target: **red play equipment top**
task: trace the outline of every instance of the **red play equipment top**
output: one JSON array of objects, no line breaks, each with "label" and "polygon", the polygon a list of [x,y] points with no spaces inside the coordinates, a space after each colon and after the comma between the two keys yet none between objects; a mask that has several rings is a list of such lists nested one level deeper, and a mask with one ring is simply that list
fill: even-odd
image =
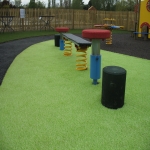
[{"label": "red play equipment top", "polygon": [[86,29],[82,31],[82,37],[90,39],[106,39],[110,38],[110,36],[111,34],[109,30],[94,29]]},{"label": "red play equipment top", "polygon": [[140,26],[141,29],[143,26],[147,26],[150,30],[150,24],[148,22],[143,22]]},{"label": "red play equipment top", "polygon": [[60,32],[68,32],[69,30],[69,28],[67,27],[57,27],[56,26],[55,31]]}]

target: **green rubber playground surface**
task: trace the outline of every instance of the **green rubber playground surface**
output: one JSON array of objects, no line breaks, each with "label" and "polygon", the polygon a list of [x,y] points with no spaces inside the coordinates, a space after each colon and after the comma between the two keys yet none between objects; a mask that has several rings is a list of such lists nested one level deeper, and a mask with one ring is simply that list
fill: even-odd
[{"label": "green rubber playground surface", "polygon": [[150,69],[150,61],[148,60],[101,50],[102,60],[102,68],[106,66],[113,65],[122,67],[126,69],[127,73],[125,97],[125,103],[122,108],[115,110],[104,107],[101,103],[101,78],[98,85],[92,85],[92,79],[90,79],[90,68],[89,64],[90,60],[91,48],[88,49],[87,59],[88,63],[88,70],[84,71],[77,71],[75,66],[76,62],[76,51],[74,46],[72,56],[63,56],[63,51],[60,51],[59,48],[54,46],[54,40],[49,41],[43,42],[30,46],[16,57],[7,72],[4,78],[3,83],[0,87],[0,149],[3,150],[150,150],[150,96],[149,92],[150,86],[149,81]]}]

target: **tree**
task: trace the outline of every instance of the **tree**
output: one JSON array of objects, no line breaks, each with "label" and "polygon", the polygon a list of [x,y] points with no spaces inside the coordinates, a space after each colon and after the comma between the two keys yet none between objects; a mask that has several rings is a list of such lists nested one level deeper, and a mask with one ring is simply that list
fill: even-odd
[{"label": "tree", "polygon": [[10,1],[4,0],[3,0],[2,5],[3,8],[9,8],[10,3],[8,2]]},{"label": "tree", "polygon": [[52,6],[54,9],[56,5],[56,1],[54,0],[52,0]]},{"label": "tree", "polygon": [[69,8],[72,6],[71,0],[68,0]]},{"label": "tree", "polygon": [[21,4],[21,0],[15,0],[15,6],[19,7]]},{"label": "tree", "polygon": [[91,0],[89,0],[88,5],[90,8],[92,5],[92,4]]},{"label": "tree", "polygon": [[60,7],[63,7],[63,0],[60,0]]},{"label": "tree", "polygon": [[35,0],[30,0],[28,7],[29,8],[36,8]]},{"label": "tree", "polygon": [[130,11],[134,11],[135,5],[135,0],[128,0],[127,3],[127,10]]},{"label": "tree", "polygon": [[123,11],[127,10],[127,1],[123,0],[119,1],[117,1],[116,6],[117,7],[115,7],[117,11]]},{"label": "tree", "polygon": [[35,0],[31,0],[29,3],[29,5],[27,5],[27,8],[45,8],[46,7],[44,2],[38,1],[35,3]]},{"label": "tree", "polygon": [[88,4],[86,5],[85,6],[83,1],[83,8],[84,10],[88,10],[92,5],[92,4],[91,0],[89,0]]},{"label": "tree", "polygon": [[124,10],[129,11],[133,11],[134,9],[135,4],[135,0],[89,0],[89,1],[88,5],[84,5],[83,8],[83,9],[87,10],[91,5],[95,7],[97,10],[112,11],[118,10],[119,11],[126,11]]},{"label": "tree", "polygon": [[51,0],[48,0],[48,8],[52,7],[51,6]]},{"label": "tree", "polygon": [[75,9],[82,9],[83,7],[84,2],[81,0],[73,0],[72,3],[72,8]]},{"label": "tree", "polygon": [[44,2],[39,1],[37,2],[36,3],[36,8],[45,8],[46,7]]},{"label": "tree", "polygon": [[64,0],[64,7],[66,8],[70,8],[71,6],[71,0]]},{"label": "tree", "polygon": [[89,5],[91,2],[92,6],[93,6],[98,10],[102,10],[102,6],[103,0],[90,0],[90,1]]}]

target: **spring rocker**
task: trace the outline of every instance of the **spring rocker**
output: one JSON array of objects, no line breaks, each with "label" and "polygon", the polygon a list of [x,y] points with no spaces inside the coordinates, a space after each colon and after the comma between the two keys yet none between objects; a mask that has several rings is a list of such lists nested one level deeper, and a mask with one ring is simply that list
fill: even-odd
[{"label": "spring rocker", "polygon": [[[77,55],[76,66],[76,70],[87,70],[87,52],[86,52],[88,48],[89,47],[91,46],[91,42],[84,39],[75,35],[68,33],[62,33],[63,40],[64,39],[69,43],[74,43],[76,50],[77,54],[76,57]],[[71,47],[70,45],[68,46],[67,44],[66,47],[69,48],[65,51],[63,52],[66,53],[66,56],[70,56],[71,55],[69,51],[68,53],[68,49],[72,48]]]},{"label": "spring rocker", "polygon": [[112,30],[115,29],[122,29],[125,27],[123,26],[117,26],[112,23],[116,20],[112,18],[106,18],[102,20],[106,21],[105,22],[105,24],[103,25],[94,25],[95,28],[105,29],[110,30],[111,34],[110,38],[106,39],[106,44],[112,44]]},{"label": "spring rocker", "polygon": [[136,16],[136,20],[137,20],[135,24],[135,31],[133,33],[135,39],[138,38],[144,37],[144,40],[150,39],[150,0],[137,0],[137,4],[135,8]]},{"label": "spring rocker", "polygon": [[72,55],[72,42],[67,39],[64,38],[64,55],[66,56],[68,56]]},{"label": "spring rocker", "polygon": [[[76,70],[80,70],[79,71],[83,70],[87,70],[87,63],[86,52],[89,46],[90,47],[92,44],[92,53],[90,59],[90,78],[93,79],[93,84],[96,85],[98,84],[97,80],[100,78],[101,70],[101,63],[100,46],[100,39],[104,40],[110,37],[110,31],[108,30],[90,29],[86,29],[82,31],[82,38],[81,37],[68,33],[62,33],[62,39],[67,39],[65,40],[70,41],[75,44],[76,49],[78,53],[76,62],[77,62],[76,66]],[[91,40],[92,42],[89,41],[84,39],[83,38],[86,38]]]},{"label": "spring rocker", "polygon": [[91,29],[90,29],[86,29],[82,31],[82,37],[90,39],[92,42],[92,53],[90,57],[90,78],[94,80],[93,81],[92,83],[95,85],[99,83],[96,81],[100,78],[101,72],[101,63],[100,46],[100,39],[104,40],[105,39],[110,38],[110,31],[108,30]]},{"label": "spring rocker", "polygon": [[80,70],[79,71],[83,70],[87,70],[87,50],[89,46],[79,46],[75,45],[77,54],[76,57],[77,57],[76,62],[76,70]]},{"label": "spring rocker", "polygon": [[63,33],[65,33],[69,31],[69,28],[67,27],[56,27],[55,30],[56,31],[60,33],[60,50],[64,50],[64,55],[67,56],[71,55],[72,51],[72,47],[71,42],[66,39],[63,39],[62,34]]}]

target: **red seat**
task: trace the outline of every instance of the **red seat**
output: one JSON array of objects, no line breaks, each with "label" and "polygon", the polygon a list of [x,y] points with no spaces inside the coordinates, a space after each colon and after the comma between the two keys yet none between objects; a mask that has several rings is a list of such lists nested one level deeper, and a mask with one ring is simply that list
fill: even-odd
[{"label": "red seat", "polygon": [[106,39],[110,38],[111,32],[109,30],[95,29],[86,29],[82,31],[82,37],[90,39]]},{"label": "red seat", "polygon": [[57,27],[56,26],[55,31],[60,32],[64,32],[62,33],[67,32],[69,31],[69,28],[67,27]]}]

